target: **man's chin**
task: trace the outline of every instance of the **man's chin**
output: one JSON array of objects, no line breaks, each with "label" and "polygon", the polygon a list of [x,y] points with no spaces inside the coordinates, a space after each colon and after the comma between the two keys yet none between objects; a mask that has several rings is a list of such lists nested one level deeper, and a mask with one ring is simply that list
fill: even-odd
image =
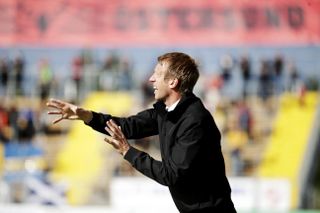
[{"label": "man's chin", "polygon": [[156,96],[154,97],[156,101],[163,101],[164,98],[161,98]]}]

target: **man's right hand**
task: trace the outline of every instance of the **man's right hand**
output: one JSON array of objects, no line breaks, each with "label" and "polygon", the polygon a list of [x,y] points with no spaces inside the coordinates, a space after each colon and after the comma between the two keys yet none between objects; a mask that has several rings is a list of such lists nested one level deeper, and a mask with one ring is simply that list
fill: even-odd
[{"label": "man's right hand", "polygon": [[57,109],[54,111],[49,111],[48,114],[55,115],[61,115],[61,117],[54,120],[53,123],[54,124],[59,122],[64,119],[69,120],[82,120],[86,123],[88,123],[91,121],[92,117],[92,112],[84,109],[77,106],[60,100],[55,99],[51,99],[47,102],[47,106],[50,107]]}]

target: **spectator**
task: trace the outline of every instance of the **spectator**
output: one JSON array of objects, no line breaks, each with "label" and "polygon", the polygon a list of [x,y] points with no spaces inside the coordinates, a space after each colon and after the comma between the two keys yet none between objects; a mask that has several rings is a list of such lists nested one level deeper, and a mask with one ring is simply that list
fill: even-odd
[{"label": "spectator", "polygon": [[12,138],[13,140],[17,139],[18,133],[18,117],[19,113],[17,108],[15,104],[12,104],[8,111],[8,113],[9,123],[11,127],[13,132],[12,133]]},{"label": "spectator", "polygon": [[103,90],[113,90],[117,89],[118,85],[118,80],[117,78],[119,70],[120,61],[119,57],[115,54],[111,54],[113,55],[108,56],[105,60],[102,67],[102,72],[99,77],[99,88]]},{"label": "spectator", "polygon": [[291,61],[288,65],[288,87],[287,87],[290,92],[294,93],[298,90],[299,80],[299,76],[298,71],[294,63],[292,62]]},{"label": "spectator", "polygon": [[10,141],[11,138],[9,132],[10,134],[9,127],[9,120],[7,111],[4,107],[0,105],[0,142],[6,143]]},{"label": "spectator", "polygon": [[223,81],[220,75],[215,75],[215,74],[207,78],[206,87],[206,92],[204,93],[204,97],[205,103],[209,110],[215,111],[215,107],[219,105],[221,101],[222,97],[221,96],[221,90],[223,86]]},{"label": "spectator", "polygon": [[244,99],[246,97],[248,93],[249,83],[251,75],[251,65],[249,57],[247,55],[243,55],[240,60],[240,69],[243,82],[243,89],[242,94]]},{"label": "spectator", "polygon": [[259,92],[258,92],[260,97],[263,101],[267,101],[269,98],[272,92],[272,90],[271,71],[267,60],[263,60],[262,59],[261,64],[259,79]]},{"label": "spectator", "polygon": [[34,114],[32,110],[30,109],[24,109],[20,111],[20,112],[17,124],[18,124],[18,141],[21,143],[31,143],[34,136],[36,132],[34,122]]},{"label": "spectator", "polygon": [[76,88],[76,99],[78,100],[81,87],[82,81],[83,76],[84,62],[83,58],[79,56],[77,56],[73,59],[72,64],[72,79]]},{"label": "spectator", "polygon": [[51,67],[47,59],[42,59],[44,60],[41,60],[39,68],[39,78],[40,96],[41,100],[45,100],[49,96],[53,79],[53,72]]},{"label": "spectator", "polygon": [[14,88],[17,95],[23,95],[22,85],[23,77],[24,73],[25,63],[23,56],[21,52],[18,52],[16,56],[13,61],[13,73],[15,85],[15,88]]},{"label": "spectator", "polygon": [[253,135],[252,130],[252,124],[253,120],[252,118],[252,114],[249,107],[248,106],[245,100],[240,100],[238,103],[238,122],[240,130],[245,132],[251,140]]},{"label": "spectator", "polygon": [[133,87],[132,76],[132,68],[130,63],[128,59],[124,58],[120,61],[118,75],[118,89],[123,90],[129,90]]},{"label": "spectator", "polygon": [[283,90],[283,73],[284,61],[282,56],[281,55],[277,55],[275,58],[273,63],[275,75],[275,79],[274,83],[275,93],[277,95],[281,94]]},{"label": "spectator", "polygon": [[0,93],[0,95],[6,95],[8,82],[9,78],[9,66],[8,61],[4,58],[0,58],[0,75],[1,83],[0,88],[3,92],[4,93]]},{"label": "spectator", "polygon": [[220,59],[220,65],[222,73],[221,74],[222,78],[225,83],[229,82],[232,76],[232,71],[234,64],[233,58],[228,54],[224,54]]},{"label": "spectator", "polygon": [[93,53],[91,49],[85,49],[82,51],[83,69],[83,75],[82,80],[83,78],[82,85],[82,89],[80,93],[81,98],[82,97],[86,95],[90,91],[98,89],[98,83],[97,85],[98,79],[98,75],[94,57]]},{"label": "spectator", "polygon": [[229,130],[226,134],[226,139],[231,156],[231,164],[232,174],[236,176],[239,176],[243,174],[244,166],[244,161],[242,156],[242,152],[244,148],[248,141],[248,138],[247,133],[241,130],[236,122],[235,122],[231,124],[231,128]]}]

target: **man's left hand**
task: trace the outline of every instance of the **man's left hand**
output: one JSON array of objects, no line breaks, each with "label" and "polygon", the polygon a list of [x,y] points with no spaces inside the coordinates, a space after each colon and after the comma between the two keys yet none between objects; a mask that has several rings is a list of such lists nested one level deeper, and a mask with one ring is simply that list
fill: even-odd
[{"label": "man's left hand", "polygon": [[104,140],[108,143],[110,144],[123,156],[126,154],[130,147],[130,146],[122,131],[120,126],[116,126],[118,125],[112,120],[110,120],[106,122],[106,126],[105,129],[110,135],[111,136],[107,135],[106,136]]}]

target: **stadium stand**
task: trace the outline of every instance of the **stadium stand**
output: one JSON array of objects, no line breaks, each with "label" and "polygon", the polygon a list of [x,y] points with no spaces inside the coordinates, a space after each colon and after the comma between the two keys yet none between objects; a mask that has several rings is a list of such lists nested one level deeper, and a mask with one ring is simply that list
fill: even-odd
[{"label": "stadium stand", "polygon": [[308,145],[310,134],[313,129],[314,121],[318,105],[318,93],[307,93],[303,99],[303,100],[291,94],[285,94],[281,97],[279,109],[277,114],[266,150],[259,168],[259,175],[263,177],[280,177],[287,178],[290,180],[292,188],[292,207],[297,208],[299,204],[298,198],[301,190],[302,190],[299,185],[299,180],[304,158],[309,154],[305,152]]}]

